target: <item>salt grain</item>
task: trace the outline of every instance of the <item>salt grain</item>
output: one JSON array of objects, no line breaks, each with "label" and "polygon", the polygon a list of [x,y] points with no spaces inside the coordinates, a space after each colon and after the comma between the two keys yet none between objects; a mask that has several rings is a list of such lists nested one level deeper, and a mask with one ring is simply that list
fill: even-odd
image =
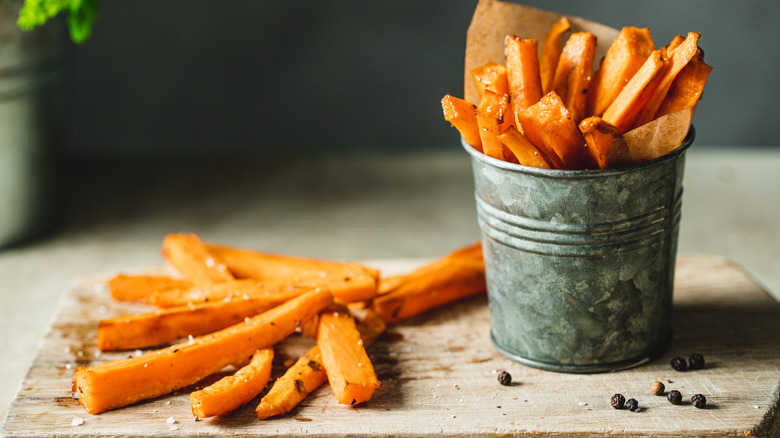
[{"label": "salt grain", "polygon": [[138,349],[134,351],[134,355],[136,356],[140,356],[144,354],[143,353],[140,349]]},{"label": "salt grain", "polygon": [[83,424],[84,424],[84,420],[82,418],[78,417],[74,417],[71,422],[71,426],[79,426]]},{"label": "salt grain", "polygon": [[206,266],[211,268],[212,266],[213,268],[216,264],[216,263],[213,257],[207,257],[205,261]]},{"label": "salt grain", "polygon": [[168,428],[170,429],[168,430],[175,431],[179,429],[178,426],[172,425]]},{"label": "salt grain", "polygon": [[69,370],[73,367],[72,366],[70,363],[66,363],[68,364],[65,364],[65,368]]},{"label": "salt grain", "polygon": [[171,424],[175,424],[176,422],[176,421],[172,416],[170,417],[166,420],[166,423]]},{"label": "salt grain", "polygon": [[751,403],[750,407],[755,409],[759,409],[760,407],[758,405],[752,404]]}]

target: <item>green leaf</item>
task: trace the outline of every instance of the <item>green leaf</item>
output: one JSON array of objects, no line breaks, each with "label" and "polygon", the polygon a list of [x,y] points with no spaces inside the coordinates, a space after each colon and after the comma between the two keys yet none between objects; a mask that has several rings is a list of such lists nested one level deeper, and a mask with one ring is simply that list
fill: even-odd
[{"label": "green leaf", "polygon": [[72,40],[77,43],[83,43],[91,34],[92,27],[98,16],[100,0],[25,0],[18,19],[18,26],[25,30],[30,30],[36,27],[41,26],[61,12],[67,11],[68,15],[67,19]]},{"label": "green leaf", "polygon": [[92,27],[98,16],[99,6],[99,0],[71,0],[69,9],[68,21],[71,37],[75,43],[83,43],[91,34]]}]

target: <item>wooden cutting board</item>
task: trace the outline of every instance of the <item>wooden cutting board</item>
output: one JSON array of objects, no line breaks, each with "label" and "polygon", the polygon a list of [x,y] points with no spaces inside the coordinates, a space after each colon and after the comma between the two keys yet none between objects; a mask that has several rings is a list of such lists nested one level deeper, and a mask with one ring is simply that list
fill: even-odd
[{"label": "wooden cutting board", "polygon": [[[128,352],[99,355],[96,346],[96,324],[101,319],[146,308],[112,302],[105,285],[108,275],[79,278],[65,291],[54,321],[2,425],[2,436],[247,436],[251,435],[310,436],[397,436],[462,435],[485,436],[532,433],[554,436],[725,436],[780,436],[780,305],[763,292],[743,271],[723,258],[708,256],[680,256],[677,269],[674,318],[674,341],[664,357],[638,368],[609,374],[577,375],[541,371],[513,363],[495,352],[489,340],[489,318],[485,297],[471,299],[396,326],[369,350],[383,387],[366,407],[353,408],[336,404],[328,386],[321,387],[286,417],[259,421],[252,415],[256,401],[224,418],[195,420],[191,414],[186,391],[95,416],[86,413],[71,395],[71,377],[76,366],[87,366],[126,356]],[[696,409],[688,402],[678,407],[649,392],[649,384],[660,379],[668,389],[679,389],[687,401],[696,392],[707,396],[708,409]],[[706,369],[676,373],[668,363],[673,356],[687,356],[696,351],[706,356]],[[292,338],[278,349],[277,376],[283,371],[284,358],[293,358],[311,344],[310,339]],[[613,410],[608,401],[615,392],[638,400],[641,411]],[[374,264],[388,274],[410,270],[421,261],[383,261]],[[510,372],[516,384],[506,387],[496,382],[499,369]]]}]

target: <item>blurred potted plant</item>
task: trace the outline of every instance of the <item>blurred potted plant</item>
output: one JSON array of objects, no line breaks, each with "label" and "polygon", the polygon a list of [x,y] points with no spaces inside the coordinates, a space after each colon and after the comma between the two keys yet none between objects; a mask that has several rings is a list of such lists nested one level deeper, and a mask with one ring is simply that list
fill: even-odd
[{"label": "blurred potted plant", "polygon": [[[52,18],[64,15],[73,41],[82,44],[89,36],[98,11],[98,0],[0,0],[0,247],[31,237],[51,222],[51,187],[53,143],[60,137],[57,131],[62,111],[62,69],[66,39],[62,20]],[[34,28],[34,32],[24,32]]]}]

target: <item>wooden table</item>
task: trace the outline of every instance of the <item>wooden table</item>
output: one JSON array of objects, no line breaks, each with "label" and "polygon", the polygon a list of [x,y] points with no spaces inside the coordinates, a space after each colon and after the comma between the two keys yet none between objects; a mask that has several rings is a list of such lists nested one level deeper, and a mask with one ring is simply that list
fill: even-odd
[{"label": "wooden table", "polygon": [[[140,309],[111,301],[105,285],[107,274],[76,279],[64,294],[52,326],[43,339],[36,358],[8,412],[2,428],[2,436],[239,436],[262,435],[301,436],[395,436],[462,435],[485,436],[532,433],[553,436],[727,436],[775,436],[780,434],[780,304],[767,296],[743,271],[723,258],[708,256],[681,256],[678,260],[675,297],[673,344],[663,357],[645,366],[615,373],[590,375],[559,374],[532,369],[509,361],[494,351],[489,340],[489,317],[484,297],[471,299],[390,328],[390,334],[369,349],[383,387],[366,407],[354,408],[338,405],[327,386],[321,388],[285,417],[258,422],[253,415],[255,402],[222,419],[195,420],[190,412],[188,394],[184,392],[94,416],[87,414],[72,397],[70,384],[74,368],[121,357],[128,353],[97,354],[95,327],[99,319]],[[676,406],[649,392],[649,384],[660,379],[668,389],[679,389],[687,401],[695,392],[704,394],[708,401],[707,409],[695,409],[689,402]],[[668,362],[674,356],[687,356],[695,352],[703,354],[708,362],[703,370],[675,372]],[[280,360],[275,372],[282,372],[284,358],[294,357],[312,341],[293,337],[279,351]],[[640,411],[614,410],[608,402],[614,392],[639,400]],[[421,262],[417,259],[374,263],[386,274],[407,271]],[[505,387],[496,382],[499,370],[511,372],[515,384]]]}]

